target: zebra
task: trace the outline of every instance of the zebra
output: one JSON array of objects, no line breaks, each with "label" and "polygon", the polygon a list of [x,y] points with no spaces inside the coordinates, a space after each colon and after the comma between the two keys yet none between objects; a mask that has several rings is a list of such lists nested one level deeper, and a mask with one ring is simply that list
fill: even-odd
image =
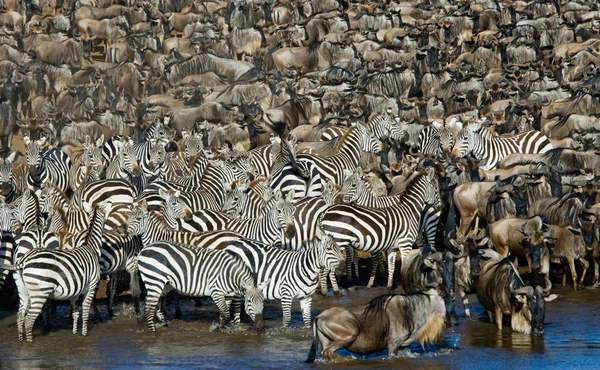
[{"label": "zebra", "polygon": [[167,154],[163,143],[160,138],[152,138],[140,143],[133,144],[133,150],[135,151],[139,166],[140,169],[147,181],[151,181],[159,177]]},{"label": "zebra", "polygon": [[387,139],[394,141],[399,141],[405,138],[407,134],[388,114],[382,115],[375,115],[368,123],[368,130],[372,137],[382,140]]},{"label": "zebra", "polygon": [[0,158],[0,195],[4,198],[4,202],[11,203],[17,198],[18,194],[17,189],[13,180],[13,163],[17,153],[14,152],[5,158]]},{"label": "zebra", "polygon": [[73,159],[73,165],[71,169],[70,184],[71,191],[75,191],[85,182],[90,181],[99,180],[106,167],[101,148],[104,142],[104,135],[97,139],[97,140],[94,146],[91,139],[87,134],[82,153],[78,158]]},{"label": "zebra", "polygon": [[533,154],[540,153],[545,153],[554,148],[547,137],[538,131],[530,131],[510,137],[495,136],[491,130],[482,126],[483,120],[470,124],[461,132],[460,141],[458,136],[457,141],[454,146],[452,153],[456,158],[462,158],[471,152],[477,160],[483,160],[479,167],[484,171],[494,168],[499,161],[509,155],[515,153]]},{"label": "zebra", "polygon": [[124,179],[103,179],[83,184],[73,195],[72,200],[76,206],[81,207],[84,202],[86,202],[93,206],[94,206],[102,202],[110,202],[113,204],[123,204],[130,205],[137,196],[136,188],[128,181]]},{"label": "zebra", "polygon": [[349,128],[344,136],[338,142],[338,151],[333,155],[329,157],[321,157],[308,154],[298,154],[295,159],[299,162],[305,162],[317,168],[323,181],[329,180],[342,187],[344,179],[344,169],[355,168],[359,166],[361,153],[365,152],[370,153],[378,153],[382,151],[383,147],[381,142],[372,138],[365,127],[360,124],[358,124]]},{"label": "zebra", "polygon": [[35,230],[42,229],[41,211],[39,199],[30,189],[26,189],[20,197],[16,199],[13,205],[13,216],[16,221],[21,224],[21,228],[24,230]]},{"label": "zebra", "polygon": [[210,296],[219,309],[221,327],[230,320],[230,305],[234,307],[234,316],[233,320],[236,325],[240,322],[241,304],[241,297],[244,297],[246,312],[260,329],[263,325],[262,312],[264,302],[263,291],[268,281],[257,285],[250,269],[234,257],[221,250],[199,248],[178,243],[165,241],[159,241],[146,246],[140,253],[138,257],[138,267],[141,279],[147,291],[146,304],[146,314],[148,330],[154,332],[156,328],[154,321],[155,314],[166,325],[164,315],[156,310],[161,296],[173,289],[182,294],[195,297]]},{"label": "zebra", "polygon": [[[8,262],[12,262],[12,258],[15,245],[14,236],[14,224],[13,211],[5,201],[1,198],[0,199],[0,252],[0,266]],[[0,270],[0,290],[4,287],[5,281],[9,273],[9,270]]]},{"label": "zebra", "polygon": [[224,250],[236,256],[257,275],[258,282],[265,284],[264,295],[265,299],[274,300],[281,300],[283,315],[283,327],[288,327],[291,319],[291,305],[294,298],[299,299],[305,328],[309,328],[311,323],[311,308],[312,298],[318,286],[320,270],[334,271],[342,259],[342,255],[340,250],[330,237],[320,234],[317,239],[309,243],[302,251],[298,252],[281,250],[255,240],[247,239],[232,243]]},{"label": "zebra", "polygon": [[67,192],[70,182],[70,174],[72,166],[71,160],[67,154],[58,149],[52,149],[41,152],[41,148],[45,143],[47,139],[43,138],[33,142],[28,136],[24,136],[24,140],[26,147],[26,154],[29,171],[29,175],[27,179],[27,185],[29,189],[35,192],[39,196],[41,185],[47,181],[59,187],[62,191]]},{"label": "zebra", "polygon": [[182,138],[184,149],[184,156],[185,160],[189,165],[191,159],[195,157],[203,151],[204,146],[202,141],[203,137],[201,133],[190,133],[186,131],[182,131]]},{"label": "zebra", "polygon": [[426,204],[437,208],[440,204],[438,180],[433,168],[428,168],[412,177],[403,193],[402,201],[395,205],[384,208],[372,208],[347,204],[337,204],[332,206],[324,212],[320,225],[321,229],[333,238],[338,245],[353,248],[360,251],[375,253],[382,251],[387,251],[388,270],[388,289],[392,288],[393,277],[395,266],[395,254],[399,249],[403,256],[411,249],[419,230],[419,222]]},{"label": "zebra", "polygon": [[[140,314],[139,307],[139,297],[141,293],[138,280],[137,265],[137,257],[142,248],[142,242],[140,238],[136,236],[124,236],[117,232],[105,230],[102,236],[102,242],[101,253],[99,261],[100,265],[100,273],[103,275],[115,275],[120,272],[125,271],[130,275],[130,283],[136,314]],[[116,292],[116,285],[117,279],[111,279],[109,284],[108,305],[107,303],[109,316],[114,316],[113,305]]]},{"label": "zebra", "polygon": [[127,179],[132,182],[139,194],[144,190],[147,184],[147,180],[140,167],[134,147],[133,140],[124,138],[120,140],[115,136],[105,143],[103,150],[103,155],[109,164],[105,174],[106,179]]},{"label": "zebra", "polygon": [[443,123],[441,124],[435,121],[430,125],[425,127],[419,134],[419,152],[426,155],[439,156],[443,153],[450,152],[454,145],[455,137],[455,131],[459,131],[462,130],[462,123],[457,120],[454,116],[449,123]]},{"label": "zebra", "polygon": [[[396,205],[403,200],[403,193],[392,196],[376,196],[370,184],[362,178],[363,173],[360,167],[347,177],[342,190],[344,197],[343,201],[346,203],[352,203],[361,206],[373,208],[384,208]],[[427,241],[435,250],[435,240],[441,213],[441,208],[436,209],[430,206],[426,206],[420,219],[417,237],[414,243],[419,247],[423,247]],[[370,278],[367,287],[371,287],[373,285],[379,263],[381,260],[379,255],[375,256],[371,255],[372,267]],[[358,277],[358,261],[353,253],[347,253],[349,278],[353,277],[351,267],[353,265],[355,274]]]},{"label": "zebra", "polygon": [[19,306],[18,321],[18,332],[19,340],[23,340],[23,331],[28,342],[34,341],[32,331],[35,320],[40,313],[47,299],[70,300],[73,311],[73,334],[77,334],[77,324],[79,316],[78,304],[79,298],[83,295],[82,335],[87,335],[87,325],[90,307],[100,279],[99,257],[101,252],[101,242],[104,220],[110,209],[110,202],[101,209],[97,208],[92,209],[88,203],[83,204],[87,213],[91,213],[90,231],[87,238],[85,246],[71,250],[57,250],[35,249],[29,252],[15,265],[4,266],[10,270],[15,271],[14,275],[19,293],[20,301],[25,303]]},{"label": "zebra", "polygon": [[[181,231],[198,232],[217,230],[229,230],[240,234],[245,237],[262,241],[268,244],[282,243],[286,237],[293,237],[296,231],[293,222],[293,217],[295,209],[291,202],[294,195],[292,191],[285,199],[280,192],[277,192],[264,211],[261,217],[244,219],[232,217],[223,213],[209,210],[204,210],[194,213],[190,221],[186,221],[181,219],[177,220],[177,229]],[[174,210],[166,210],[165,213],[180,214],[182,213],[176,209]],[[167,207],[176,203],[168,202]]]}]

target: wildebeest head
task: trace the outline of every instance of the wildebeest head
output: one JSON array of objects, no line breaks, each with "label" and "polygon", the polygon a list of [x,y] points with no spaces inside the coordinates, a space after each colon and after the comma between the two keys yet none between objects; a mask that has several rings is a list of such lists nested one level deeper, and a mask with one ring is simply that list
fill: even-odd
[{"label": "wildebeest head", "polygon": [[513,307],[513,314],[511,320],[511,326],[514,331],[520,332],[526,334],[541,335],[544,331],[545,309],[545,302],[554,300],[557,296],[552,294],[550,297],[544,297],[544,294],[548,291],[538,286],[535,289],[529,285],[512,291],[511,304]]},{"label": "wildebeest head", "polygon": [[546,224],[543,223],[540,217],[534,217],[533,219],[521,225],[520,231],[525,237],[522,243],[525,252],[531,259],[531,267],[534,273],[538,273],[545,274],[549,272],[550,262],[550,257],[552,253],[551,247],[552,245],[549,241],[552,237],[553,229]]}]

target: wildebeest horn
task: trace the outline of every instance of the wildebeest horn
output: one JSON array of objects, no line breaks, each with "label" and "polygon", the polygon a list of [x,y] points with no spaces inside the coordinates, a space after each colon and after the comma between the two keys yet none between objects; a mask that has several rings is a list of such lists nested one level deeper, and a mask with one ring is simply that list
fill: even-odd
[{"label": "wildebeest horn", "polygon": [[546,275],[545,280],[546,284],[546,288],[542,289],[543,293],[547,293],[550,292],[551,288],[552,288],[552,284],[549,278]]},{"label": "wildebeest horn", "polygon": [[525,286],[518,289],[512,291],[512,294],[524,294],[528,296],[533,296],[534,292],[534,291],[533,287],[529,286]]}]

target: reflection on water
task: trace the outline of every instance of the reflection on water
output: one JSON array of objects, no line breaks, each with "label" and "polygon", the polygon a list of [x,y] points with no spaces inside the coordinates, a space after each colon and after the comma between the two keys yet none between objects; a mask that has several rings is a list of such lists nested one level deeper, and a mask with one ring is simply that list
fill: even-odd
[{"label": "reflection on water", "polygon": [[[321,361],[309,366],[304,364],[311,342],[311,332],[301,328],[302,321],[298,305],[293,306],[292,328],[281,329],[281,309],[278,302],[268,302],[265,308],[266,330],[258,333],[246,320],[239,328],[214,331],[218,315],[217,310],[208,300],[200,309],[191,302],[184,302],[184,319],[171,321],[168,327],[160,327],[156,333],[145,332],[145,323],[138,323],[130,305],[120,304],[117,309],[118,315],[111,321],[97,322],[92,320],[89,337],[72,336],[67,307],[60,307],[52,320],[53,328],[46,330],[37,325],[34,331],[34,343],[28,344],[17,341],[15,309],[0,309],[0,369],[33,369],[114,368],[118,369],[141,368],[163,369],[184,368],[218,369],[231,368],[266,368],[289,369],[313,368],[334,369],[374,368],[443,369],[448,368],[491,369],[511,367],[540,368],[582,368],[595,368],[599,367],[600,329],[596,315],[600,299],[597,291],[590,290],[575,292],[567,288],[557,287],[555,292],[562,296],[557,300],[547,304],[545,336],[532,336],[514,333],[507,326],[500,332],[483,317],[483,311],[473,295],[471,309],[473,318],[467,321],[459,311],[459,325],[447,330],[437,345],[422,348],[416,344],[402,351],[393,359],[386,359],[386,351],[359,358],[346,351],[339,351],[340,356],[333,361],[325,363]],[[374,296],[385,293],[385,289],[377,288],[372,290],[360,289],[347,292],[344,297],[314,298],[313,315],[333,305],[347,305],[364,303]]]}]

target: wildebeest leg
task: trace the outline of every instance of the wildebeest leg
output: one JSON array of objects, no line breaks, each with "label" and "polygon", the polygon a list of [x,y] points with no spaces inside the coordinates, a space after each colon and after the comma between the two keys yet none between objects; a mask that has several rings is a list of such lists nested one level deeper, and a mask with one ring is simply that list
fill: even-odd
[{"label": "wildebeest leg", "polygon": [[318,330],[319,340],[323,349],[321,354],[323,358],[330,360],[335,352],[336,351],[349,345],[356,339],[360,329],[352,322],[344,322],[343,324],[335,323],[335,331],[329,328],[326,323],[319,325]]},{"label": "wildebeest leg", "polygon": [[583,288],[583,283],[586,272],[589,266],[589,263],[585,259],[584,257],[580,257],[579,260],[583,267],[583,271],[579,281],[579,287],[582,288]]},{"label": "wildebeest leg", "polygon": [[502,323],[503,315],[502,310],[500,307],[496,307],[495,310],[495,318],[497,329],[501,331],[502,329]]},{"label": "wildebeest leg", "polygon": [[467,293],[461,288],[459,288],[459,293],[461,297],[464,307],[465,312],[465,316],[468,320],[471,317],[470,312],[468,305],[469,304],[468,297]]},{"label": "wildebeest leg", "polygon": [[300,300],[300,304],[304,323],[304,328],[306,329],[310,329],[311,323],[311,312],[312,296],[308,296]]},{"label": "wildebeest leg", "polygon": [[598,286],[599,282],[600,275],[599,268],[600,262],[597,258],[593,258],[594,268],[594,275],[593,286],[596,287]]},{"label": "wildebeest leg", "polygon": [[113,309],[114,301],[116,295],[117,283],[116,275],[115,274],[115,278],[110,278],[110,276],[107,278],[109,279],[108,286],[108,292],[107,299],[108,297],[107,306],[109,317],[113,317],[114,313]]},{"label": "wildebeest leg", "polygon": [[577,290],[577,276],[575,267],[574,260],[573,258],[567,258],[572,278],[573,284],[574,289]]}]

